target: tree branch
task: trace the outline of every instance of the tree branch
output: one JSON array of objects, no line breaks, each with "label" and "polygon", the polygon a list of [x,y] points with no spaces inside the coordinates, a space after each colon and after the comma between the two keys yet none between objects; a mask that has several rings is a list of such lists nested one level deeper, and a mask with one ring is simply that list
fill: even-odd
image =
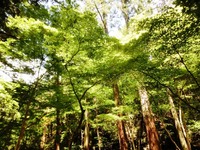
[{"label": "tree branch", "polygon": [[181,150],[173,139],[169,131],[168,131],[164,122],[160,120],[163,125],[164,129],[167,133],[170,139],[174,144],[178,150]]},{"label": "tree branch", "polygon": [[80,52],[80,42],[78,45],[78,50],[74,53],[70,59],[70,60],[67,61],[68,64],[72,61],[75,56]]},{"label": "tree branch", "polygon": [[191,76],[199,88],[200,88],[200,84],[198,82],[196,78],[193,74],[189,69],[185,63],[184,59],[183,58],[177,50],[175,50],[177,54],[178,54],[180,58],[180,62],[183,64],[187,71]]},{"label": "tree branch", "polygon": [[200,113],[200,110],[197,108],[191,105],[190,106],[190,102],[189,104],[186,100],[183,99],[176,93],[168,86],[163,83],[162,83],[157,79],[151,75],[143,71],[139,71],[149,77],[157,82],[162,86],[169,89],[170,92],[176,97],[182,101],[191,108],[196,111]]},{"label": "tree branch", "polygon": [[107,29],[105,21],[97,6],[94,0],[93,1],[93,2],[97,11],[97,12],[99,15],[102,23],[104,27],[104,31],[108,34],[108,29]]}]

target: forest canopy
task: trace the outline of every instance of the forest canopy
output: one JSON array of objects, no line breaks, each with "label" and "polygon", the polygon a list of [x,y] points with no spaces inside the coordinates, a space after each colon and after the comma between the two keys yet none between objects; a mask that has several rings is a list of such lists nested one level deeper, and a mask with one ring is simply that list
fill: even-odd
[{"label": "forest canopy", "polygon": [[0,128],[0,149],[7,150],[95,150],[141,150],[145,149],[152,150],[196,150],[200,148],[200,51],[200,24],[199,19],[200,5],[199,1],[175,0],[166,0],[160,1],[152,0],[42,0],[1,0],[0,5]]}]

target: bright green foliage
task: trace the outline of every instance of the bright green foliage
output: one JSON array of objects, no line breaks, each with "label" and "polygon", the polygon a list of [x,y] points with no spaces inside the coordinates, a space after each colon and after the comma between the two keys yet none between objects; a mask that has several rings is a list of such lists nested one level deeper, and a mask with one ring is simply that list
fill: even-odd
[{"label": "bright green foliage", "polygon": [[1,95],[0,93],[1,105],[1,110],[0,112],[2,115],[1,119],[4,119],[8,121],[13,119],[14,120],[19,118],[20,116],[18,112],[17,113],[18,106],[19,108],[17,101],[12,99],[12,94],[14,94],[15,87],[16,85],[12,83],[6,82],[2,80],[1,82],[0,80],[1,85],[0,87],[0,91]]},{"label": "bright green foliage", "polygon": [[[145,85],[148,89],[150,101],[152,105],[153,112],[158,116],[160,116],[160,120],[165,122],[171,122],[167,115],[170,112],[166,92],[166,88],[170,88],[173,94],[175,100],[175,104],[179,104],[179,108],[181,107],[185,114],[184,119],[189,120],[193,118],[192,114],[197,113],[196,118],[199,118],[199,100],[198,96],[199,86],[199,54],[198,50],[199,28],[199,20],[193,16],[187,14],[183,14],[179,8],[174,9],[170,9],[163,13],[150,18],[144,19],[143,21],[133,20],[131,25],[129,26],[134,28],[129,30],[134,33],[129,34],[127,39],[133,38],[125,46],[125,52],[130,55],[126,66],[127,72],[131,72],[134,76],[135,80]],[[168,130],[173,130],[172,125],[167,123]],[[189,121],[185,123],[189,124]]]},{"label": "bright green foliage", "polygon": [[12,97],[12,95],[16,93],[15,88],[19,85],[9,82],[7,82],[1,79],[0,84],[0,112],[1,116],[0,121],[0,126],[1,130],[0,134],[6,136],[2,136],[1,139],[0,146],[1,144],[4,148],[7,144],[10,147],[12,147],[17,137],[16,135],[15,137],[15,132],[12,125],[16,125],[16,124],[19,120],[21,116],[22,115],[18,112],[19,106],[18,100]]},{"label": "bright green foliage", "polygon": [[[141,71],[148,77],[146,80],[146,84],[152,91],[150,92],[152,101],[152,104],[155,104],[154,111],[155,112],[161,113],[160,116],[165,116],[165,114],[169,113],[169,107],[166,102],[166,88],[170,88],[173,93],[175,100],[175,104],[179,103],[184,111],[186,120],[191,119],[194,117],[192,114],[197,113],[196,117],[199,118],[199,100],[198,96],[199,86],[199,54],[198,50],[199,28],[199,21],[193,16],[181,13],[181,11],[177,9],[172,9],[162,14],[146,20],[143,22],[147,26],[142,26],[141,30],[146,29],[148,40],[147,39],[145,50],[149,57],[147,64],[145,64]],[[159,110],[157,106],[160,106],[161,110]]]},{"label": "bright green foliage", "polygon": [[[11,81],[0,80],[0,109],[1,117],[0,128],[1,132],[0,143],[4,149],[10,149],[14,148],[20,133],[20,129],[24,120],[26,121],[25,133],[20,144],[22,149],[42,149],[42,138],[46,137],[43,149],[54,149],[55,141],[59,141],[61,149],[65,149],[70,146],[70,141],[74,147],[80,147],[83,141],[81,133],[86,122],[82,116],[87,108],[89,113],[88,117],[90,132],[91,145],[97,148],[99,137],[102,141],[103,148],[108,149],[114,149],[118,148],[118,139],[116,122],[120,120],[124,121],[129,140],[133,142],[143,141],[144,146],[145,136],[144,126],[141,115],[141,107],[138,94],[138,85],[143,85],[147,88],[152,109],[157,120],[156,122],[162,141],[168,141],[169,137],[164,129],[164,125],[178,142],[176,135],[175,128],[170,112],[170,107],[167,99],[166,88],[170,89],[173,95],[175,105],[182,109],[184,113],[183,118],[190,131],[191,138],[198,139],[193,133],[199,130],[199,91],[200,85],[199,35],[199,21],[194,16],[182,13],[180,8],[173,8],[154,16],[148,18],[143,15],[143,17],[132,19],[127,30],[128,34],[121,40],[109,37],[98,24],[94,14],[88,11],[80,12],[73,2],[68,2],[52,6],[51,8],[45,9],[44,7],[34,6],[24,2],[20,6],[21,12],[19,16],[12,17],[8,17],[7,27],[11,30],[13,36],[4,41],[0,41],[0,55],[1,69],[7,69],[10,71]],[[119,107],[115,107],[112,84],[118,82],[121,103]],[[144,8],[138,7],[138,12]],[[165,148],[165,142],[161,142]],[[31,78],[28,81],[25,77]],[[96,134],[98,129],[99,135]]]},{"label": "bright green foliage", "polygon": [[[155,69],[159,69],[160,71],[156,71],[158,77],[160,73],[161,80],[163,80],[162,83],[166,83],[168,85],[172,84],[178,87],[183,90],[187,90],[188,88],[192,86],[192,89],[199,88],[199,82],[198,77],[199,71],[198,67],[200,62],[198,60],[199,55],[197,51],[198,47],[198,38],[199,28],[198,21],[194,17],[183,14],[180,12],[176,12],[169,10],[167,13],[162,15],[157,18],[153,19],[151,28],[152,38],[149,43],[150,46],[148,51],[151,57],[150,61],[154,66],[158,66]],[[156,75],[154,69],[151,71]],[[174,81],[169,82],[172,77]]]},{"label": "bright green foliage", "polygon": [[[36,86],[34,91],[26,91],[32,93],[24,103],[21,98],[22,107],[21,112],[25,112],[26,105],[29,105],[29,101],[31,101],[29,110],[30,114],[28,121],[26,137],[38,140],[41,134],[43,126],[37,126],[45,122],[40,121],[44,116],[51,118],[46,123],[46,125],[53,124],[53,129],[55,129],[57,122],[55,120],[56,113],[59,109],[59,119],[62,120],[65,125],[61,127],[61,132],[64,132],[61,139],[61,143],[65,143],[65,147],[67,142],[66,138],[72,136],[75,130],[79,120],[80,107],[79,103],[82,103],[80,98],[84,91],[102,78],[98,74],[98,64],[93,60],[102,61],[98,54],[101,56],[101,52],[107,39],[102,30],[98,25],[93,15],[89,11],[82,14],[70,7],[59,7],[55,6],[50,10],[51,18],[49,21],[50,25],[48,25],[42,21],[31,18],[23,17],[10,18],[8,24],[10,28],[17,28],[17,39],[11,40],[6,42],[2,42],[2,45],[8,49],[4,51],[9,53],[4,57],[12,56],[14,60],[18,59],[21,61],[32,61],[36,60],[40,61],[40,69],[45,70],[45,75],[39,76],[35,84],[34,82],[32,87]],[[33,148],[40,145],[32,145],[24,141],[27,147],[31,147]],[[69,121],[71,116],[73,116],[75,125]],[[32,130],[37,127],[39,130]]]}]

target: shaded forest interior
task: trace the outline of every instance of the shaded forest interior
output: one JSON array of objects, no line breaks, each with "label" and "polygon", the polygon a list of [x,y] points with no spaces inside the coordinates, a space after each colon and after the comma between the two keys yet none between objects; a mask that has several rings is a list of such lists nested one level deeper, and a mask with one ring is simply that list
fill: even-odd
[{"label": "shaded forest interior", "polygon": [[0,7],[0,131],[0,149],[5,150],[139,150],[200,150],[200,0],[194,0],[95,0],[0,0]]}]

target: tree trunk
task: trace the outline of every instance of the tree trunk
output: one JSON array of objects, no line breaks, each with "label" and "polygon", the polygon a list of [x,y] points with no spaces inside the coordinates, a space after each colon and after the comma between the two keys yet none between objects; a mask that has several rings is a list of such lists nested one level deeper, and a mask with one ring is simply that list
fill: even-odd
[{"label": "tree trunk", "polygon": [[128,9],[129,9],[126,3],[126,0],[121,0],[121,4],[122,6],[121,11],[125,21],[126,29],[128,29],[129,25],[129,21],[130,19]]},{"label": "tree trunk", "polygon": [[165,131],[167,132],[168,136],[172,142],[172,144],[173,142],[176,147],[176,150],[181,150],[174,140],[173,139],[170,133],[167,129],[165,124],[162,120],[161,122],[162,126],[163,126]]},{"label": "tree trunk", "polygon": [[[119,138],[120,150],[128,150],[128,144],[125,130],[124,123],[122,120],[118,120],[120,121],[117,121],[118,132]],[[107,14],[104,12],[103,11],[101,15],[101,11],[100,13],[99,9],[96,4],[95,2],[94,4],[96,9],[101,19],[101,21],[104,27],[104,31],[106,34],[110,34],[109,33],[107,26]],[[119,91],[118,84],[114,83],[113,86],[114,98],[116,105],[117,108],[120,104]],[[119,114],[117,115],[121,116],[123,115]]]},{"label": "tree trunk", "polygon": [[61,137],[60,132],[60,112],[57,108],[56,113],[56,125],[57,123],[56,129],[56,133],[55,146],[55,150],[60,150],[60,141]]},{"label": "tree trunk", "polygon": [[97,127],[96,131],[97,129],[96,133],[97,132],[98,146],[98,150],[101,150],[102,144],[102,140],[100,134],[99,127]]},{"label": "tree trunk", "polygon": [[149,145],[149,149],[152,150],[159,150],[161,149],[159,139],[157,130],[155,124],[154,118],[152,113],[150,104],[147,92],[145,87],[140,87],[139,89],[139,93],[141,101],[141,105],[143,117],[145,124],[147,136],[148,141]]},{"label": "tree trunk", "polygon": [[[122,120],[118,120],[117,122],[118,132],[119,138],[120,150],[128,150],[128,142],[125,130],[124,121]],[[113,86],[114,98],[116,107],[117,107],[121,104],[119,95],[119,91],[118,84],[114,83],[116,84],[113,84]],[[118,114],[120,118],[122,115],[121,113]]]},{"label": "tree trunk", "polygon": [[96,9],[99,16],[103,25],[105,33],[108,34],[109,32],[107,26],[107,22],[106,17],[107,19],[107,13],[104,12],[104,11],[101,13],[96,3],[95,2],[94,0],[95,9]]},{"label": "tree trunk", "polygon": [[[98,143],[98,150],[101,150],[102,144],[102,139],[100,135],[99,127],[97,125],[96,131]],[[97,117],[98,113],[97,104],[97,99],[95,98],[94,97],[95,107],[96,105],[95,110],[95,114]],[[97,121],[96,123],[98,123]]]},{"label": "tree trunk", "polygon": [[[61,126],[60,119],[60,112],[59,108],[60,107],[56,108],[56,129],[55,144],[55,150],[60,150],[60,143],[61,137],[60,132],[61,134],[60,127]],[[56,85],[56,101],[59,105],[60,101],[60,96],[62,92],[61,91],[60,87],[61,81],[61,77],[59,72],[57,72]]]},{"label": "tree trunk", "polygon": [[41,138],[40,146],[40,150],[44,150],[45,148],[46,135],[47,129],[46,125],[44,125],[43,130],[43,134]]},{"label": "tree trunk", "polygon": [[133,128],[134,124],[129,121],[129,123],[127,127],[126,125],[127,129],[126,127],[127,131],[127,137],[130,144],[129,148],[130,147],[129,149],[132,150],[136,150],[135,144],[134,141],[134,133]]},{"label": "tree trunk", "polygon": [[137,117],[141,118],[139,122],[139,128],[137,132],[137,147],[136,145],[137,149],[137,150],[141,150],[142,149],[141,144],[142,146],[142,140],[143,126],[143,117],[139,117],[139,116]]},{"label": "tree trunk", "polygon": [[168,91],[168,97],[169,103],[171,107],[171,112],[175,122],[175,126],[177,130],[180,142],[182,149],[183,150],[189,150],[191,149],[190,146],[188,146],[187,142],[182,129],[180,121],[178,117],[178,115],[174,104],[173,99],[169,92],[169,89]]},{"label": "tree trunk", "polygon": [[86,122],[85,125],[84,138],[84,150],[89,150],[89,128],[88,115],[88,110],[86,107],[85,114],[85,118]]},{"label": "tree trunk", "polygon": [[[81,129],[81,126],[84,118],[84,112],[85,112],[83,109],[81,109],[81,116],[80,117],[79,123],[75,130],[72,134],[71,138],[69,139],[69,142],[68,142],[68,148],[69,150],[72,150],[73,139],[74,140],[76,134],[77,136],[78,132]],[[82,108],[82,107],[81,107]]]},{"label": "tree trunk", "polygon": [[29,109],[30,105],[30,102],[28,102],[26,107],[24,119],[23,119],[21,127],[20,134],[18,138],[18,141],[15,147],[15,150],[19,150],[20,149],[20,145],[25,133],[26,127],[26,123]]},{"label": "tree trunk", "polygon": [[184,124],[182,117],[183,119],[183,115],[181,107],[179,107],[179,118],[182,129],[186,140],[188,146],[190,150],[191,150],[190,139],[189,141],[188,131],[187,133],[185,122]]}]

